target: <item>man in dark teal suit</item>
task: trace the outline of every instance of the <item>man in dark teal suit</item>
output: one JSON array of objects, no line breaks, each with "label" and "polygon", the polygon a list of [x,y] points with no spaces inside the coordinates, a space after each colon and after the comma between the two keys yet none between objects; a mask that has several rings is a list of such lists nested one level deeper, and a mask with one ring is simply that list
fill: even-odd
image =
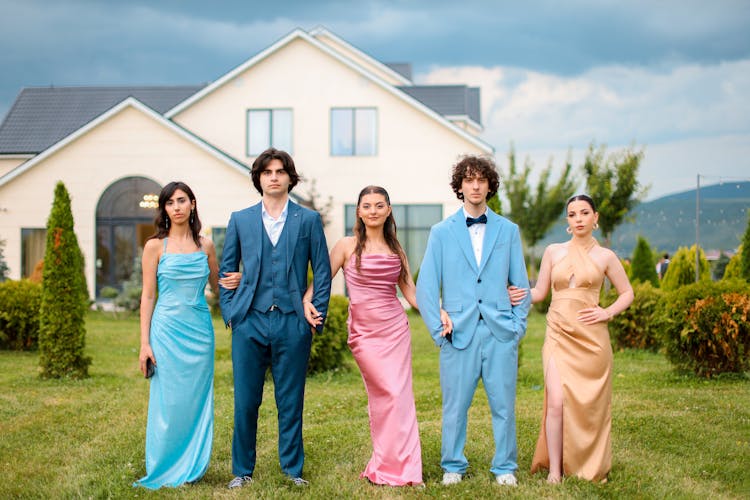
[{"label": "man in dark teal suit", "polygon": [[252,165],[251,175],[254,186],[263,195],[260,203],[232,214],[228,224],[219,274],[238,271],[240,261],[243,266],[242,280],[236,290],[220,289],[220,302],[224,322],[232,327],[232,353],[235,403],[232,454],[233,479],[228,486],[235,489],[251,482],[256,460],[256,442],[258,411],[261,403],[266,370],[270,366],[274,384],[279,426],[279,458],[282,471],[297,485],[307,484],[302,475],[304,456],[302,434],[304,388],[313,332],[304,315],[302,297],[307,287],[308,264],[313,268],[313,304],[323,317],[327,310],[330,293],[331,274],[327,246],[320,214],[291,202],[288,194],[300,180],[289,153],[271,148],[261,153]]}]

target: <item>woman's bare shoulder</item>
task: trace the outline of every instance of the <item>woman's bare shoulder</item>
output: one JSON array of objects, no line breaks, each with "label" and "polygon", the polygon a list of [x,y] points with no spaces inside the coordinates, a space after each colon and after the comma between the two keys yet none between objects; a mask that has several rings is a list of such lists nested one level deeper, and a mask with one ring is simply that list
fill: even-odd
[{"label": "woman's bare shoulder", "polygon": [[144,246],[144,252],[150,251],[152,252],[159,249],[163,246],[164,239],[154,238],[150,238],[152,239],[147,240]]},{"label": "woman's bare shoulder", "polygon": [[201,236],[200,238],[201,246],[208,251],[214,248],[214,244],[211,238],[205,236]]}]

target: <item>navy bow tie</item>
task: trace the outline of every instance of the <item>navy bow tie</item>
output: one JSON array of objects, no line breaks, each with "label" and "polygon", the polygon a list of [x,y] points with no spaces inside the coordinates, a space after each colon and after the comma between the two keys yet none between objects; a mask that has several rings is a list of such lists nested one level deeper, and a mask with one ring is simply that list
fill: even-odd
[{"label": "navy bow tie", "polygon": [[486,214],[483,214],[477,218],[467,217],[466,220],[466,225],[467,227],[471,227],[472,225],[477,223],[486,224],[487,220],[487,218]]}]

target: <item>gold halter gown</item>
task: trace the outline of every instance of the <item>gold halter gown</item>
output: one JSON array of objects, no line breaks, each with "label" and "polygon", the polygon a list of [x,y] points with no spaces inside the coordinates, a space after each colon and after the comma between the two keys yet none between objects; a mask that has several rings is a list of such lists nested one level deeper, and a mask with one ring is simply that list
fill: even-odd
[{"label": "gold halter gown", "polygon": [[[579,310],[598,305],[604,274],[590,257],[588,252],[598,243],[593,238],[582,246],[571,239],[567,255],[551,268],[552,298],[547,317],[546,334],[542,354],[545,377],[550,359],[554,360],[562,383],[563,401],[562,420],[563,424],[562,467],[564,476],[574,476],[593,481],[605,481],[611,466],[611,372],[613,357],[606,321],[586,326],[577,320]],[[547,407],[547,397],[545,389],[544,410],[540,432],[532,462],[532,473],[549,468],[549,458],[545,430]]]}]

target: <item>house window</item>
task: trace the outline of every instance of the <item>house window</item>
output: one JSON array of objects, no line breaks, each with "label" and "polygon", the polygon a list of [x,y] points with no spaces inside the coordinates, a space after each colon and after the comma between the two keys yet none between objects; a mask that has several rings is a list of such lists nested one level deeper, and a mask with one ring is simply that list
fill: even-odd
[{"label": "house window", "polygon": [[[442,204],[416,205],[392,205],[392,212],[396,221],[398,238],[407,256],[412,274],[418,270],[425,252],[430,230],[433,225],[442,220]],[[353,235],[352,229],[354,224],[356,213],[356,205],[345,205],[345,213],[346,235]]]},{"label": "house window", "polygon": [[331,108],[331,156],[374,156],[377,151],[377,110],[373,108]]},{"label": "house window", "polygon": [[268,148],[272,147],[292,153],[292,109],[252,109],[247,111],[247,156],[257,156]]},{"label": "house window", "polygon": [[46,228],[21,228],[21,274],[22,278],[28,278],[32,276],[37,265],[38,265],[44,260],[46,244]]},{"label": "house window", "polygon": [[217,261],[220,265],[222,260],[224,243],[226,234],[226,227],[212,227],[211,232],[211,237],[216,251],[216,255]]}]

